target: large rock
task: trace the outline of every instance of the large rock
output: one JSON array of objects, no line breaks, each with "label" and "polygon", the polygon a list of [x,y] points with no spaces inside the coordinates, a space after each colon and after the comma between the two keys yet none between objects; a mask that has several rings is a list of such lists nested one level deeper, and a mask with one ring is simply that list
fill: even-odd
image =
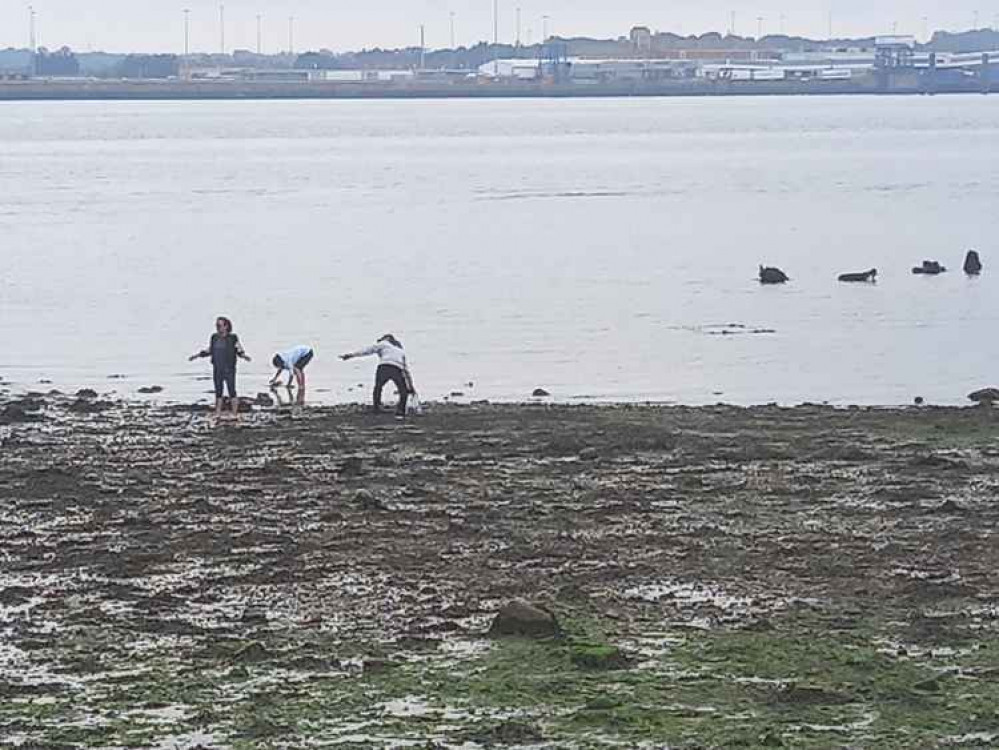
[{"label": "large rock", "polygon": [[490,637],[511,637],[544,638],[556,637],[561,634],[561,630],[554,615],[540,608],[522,601],[515,601],[503,607],[495,617],[489,631]]},{"label": "large rock", "polygon": [[971,275],[979,275],[983,269],[983,266],[979,255],[977,251],[971,250],[967,253],[963,268],[966,274]]}]

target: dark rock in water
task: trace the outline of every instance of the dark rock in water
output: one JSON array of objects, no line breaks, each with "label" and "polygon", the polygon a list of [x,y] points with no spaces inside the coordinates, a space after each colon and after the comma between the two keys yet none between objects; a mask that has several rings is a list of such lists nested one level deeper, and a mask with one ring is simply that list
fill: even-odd
[{"label": "dark rock in water", "polygon": [[76,394],[77,398],[82,399],[96,399],[98,396],[97,392],[92,389],[87,388],[79,390]]},{"label": "dark rock in water", "polygon": [[789,281],[789,277],[780,269],[775,267],[766,267],[760,264],[759,271],[759,281],[763,284],[782,284]]},{"label": "dark rock in water", "polygon": [[51,385],[52,381],[48,379],[41,379],[37,382],[42,385]]},{"label": "dark rock in water", "polygon": [[265,393],[258,393],[255,400],[255,405],[262,407],[273,407],[275,403],[274,399],[269,394]]},{"label": "dark rock in water", "polygon": [[983,266],[979,255],[977,251],[971,250],[967,253],[963,268],[965,273],[969,275],[979,275],[983,269]]},{"label": "dark rock in water", "polygon": [[922,275],[937,275],[946,272],[947,269],[938,262],[929,260],[924,260],[921,266],[914,267],[912,270],[913,274]]},{"label": "dark rock in water", "polygon": [[160,386],[151,386],[147,387],[143,387],[138,389],[139,394],[149,395],[156,394],[163,392],[164,388]]},{"label": "dark rock in water", "polygon": [[846,273],[839,276],[838,279],[841,282],[867,282],[872,283],[876,282],[877,273],[877,269],[871,269],[865,272],[855,273]]},{"label": "dark rock in water", "polygon": [[991,404],[999,401],[999,389],[990,387],[976,391],[968,395],[969,400],[982,404]]},{"label": "dark rock in water", "polygon": [[917,396],[914,400],[914,404],[917,406],[921,406],[925,404],[925,400],[922,396]]},{"label": "dark rock in water", "polygon": [[542,388],[538,388],[533,391],[532,396],[536,398],[542,398],[549,397],[552,395],[548,391]]},{"label": "dark rock in water", "polygon": [[108,376],[107,375],[107,379],[112,380],[123,380],[127,378],[127,376],[123,374],[112,374]]},{"label": "dark rock in water", "polygon": [[488,634],[493,637],[511,637],[544,638],[556,637],[561,634],[561,630],[554,615],[544,610],[522,601],[515,601],[503,607],[496,616],[493,621]]}]

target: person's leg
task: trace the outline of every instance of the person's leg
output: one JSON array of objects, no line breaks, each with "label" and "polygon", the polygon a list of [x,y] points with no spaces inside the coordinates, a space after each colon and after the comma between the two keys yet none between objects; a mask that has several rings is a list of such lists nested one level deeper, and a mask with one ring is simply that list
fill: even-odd
[{"label": "person's leg", "polygon": [[409,395],[409,388],[404,371],[396,367],[392,367],[392,379],[398,391],[398,403],[395,415],[405,417],[407,404]]},{"label": "person's leg", "polygon": [[376,376],[373,394],[373,407],[376,412],[380,412],[382,405],[382,395],[384,387],[391,379],[391,369],[396,369],[385,365],[379,365],[376,371]]},{"label": "person's leg", "polygon": [[233,416],[237,421],[239,417],[239,402],[236,390],[236,373],[234,369],[226,373],[225,381],[231,404],[231,408]]},{"label": "person's leg", "polygon": [[215,393],[215,417],[217,421],[221,416],[223,405],[223,395],[224,379],[222,370],[218,368],[213,368],[213,377]]},{"label": "person's leg", "polygon": [[304,371],[298,368],[294,368],[294,373],[298,386],[298,391],[296,399],[298,405],[305,405],[306,382]]}]

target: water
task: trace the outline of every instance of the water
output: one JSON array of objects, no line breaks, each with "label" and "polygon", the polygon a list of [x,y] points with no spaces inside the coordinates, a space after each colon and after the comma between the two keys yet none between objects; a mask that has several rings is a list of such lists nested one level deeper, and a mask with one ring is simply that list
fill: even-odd
[{"label": "water", "polygon": [[[972,388],[999,382],[993,337],[999,312],[999,148],[999,96],[531,101],[120,103],[9,103],[0,105],[0,373],[18,389],[93,386],[131,396],[139,386],[161,384],[173,400],[207,399],[206,363],[187,364],[186,356],[205,345],[217,314],[230,315],[255,363],[240,370],[243,393],[263,391],[273,353],[299,343],[315,344],[310,399],[331,402],[365,398],[374,362],[340,363],[334,356],[392,330],[407,344],[418,385],[426,399],[460,391],[470,398],[522,400],[540,385],[558,397],[619,401],[909,403],[915,395],[958,404]],[[793,279],[785,288],[761,288],[754,279],[760,262],[781,265]],[[956,271],[939,278],[912,277],[910,267],[926,258],[937,258]],[[877,286],[836,284],[838,273],[874,267],[881,273]],[[968,247],[982,251],[987,272],[975,281],[959,269]],[[734,323],[776,331],[771,334],[711,335],[708,326]]]}]

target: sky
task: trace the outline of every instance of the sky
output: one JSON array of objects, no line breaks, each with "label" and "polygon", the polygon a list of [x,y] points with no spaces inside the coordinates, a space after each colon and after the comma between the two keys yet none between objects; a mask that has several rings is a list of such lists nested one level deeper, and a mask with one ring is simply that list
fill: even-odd
[{"label": "sky", "polygon": [[[611,38],[626,34],[633,25],[646,25],[656,30],[688,34],[729,30],[732,10],[736,12],[736,33],[755,36],[762,24],[763,33],[785,33],[825,38],[831,11],[835,36],[867,36],[895,31],[922,37],[927,29],[966,30],[978,20],[980,28],[999,25],[999,0],[807,0],[499,0],[499,41],[514,42],[517,32],[516,9],[521,7],[521,39],[525,42],[541,38],[547,14],[549,31],[560,35]],[[451,12],[454,16],[456,42],[461,46],[492,38],[493,0],[261,0],[225,0],[225,50],[256,48],[256,16],[261,15],[263,51],[278,52],[289,48],[289,17],[293,17],[293,43],[295,50],[328,48],[337,51],[375,47],[417,46],[420,24],[425,25],[428,48],[449,47]],[[190,47],[192,52],[218,52],[221,46],[218,0],[33,0],[38,45],[55,48],[66,44],[76,50],[182,52],[184,44],[184,8],[190,9]],[[29,38],[29,3],[22,0],[0,0],[0,47],[27,47]]]}]

